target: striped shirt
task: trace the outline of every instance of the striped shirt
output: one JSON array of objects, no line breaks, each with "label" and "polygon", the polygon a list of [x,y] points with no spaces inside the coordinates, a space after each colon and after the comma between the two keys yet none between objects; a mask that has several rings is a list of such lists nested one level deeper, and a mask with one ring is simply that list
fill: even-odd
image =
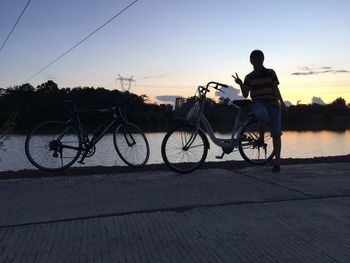
[{"label": "striped shirt", "polygon": [[264,68],[259,72],[254,71],[250,73],[245,77],[244,84],[250,88],[250,96],[253,101],[258,101],[265,102],[271,104],[278,105],[279,103],[278,99],[275,95],[274,89],[279,83],[276,73],[272,69],[268,69]]}]

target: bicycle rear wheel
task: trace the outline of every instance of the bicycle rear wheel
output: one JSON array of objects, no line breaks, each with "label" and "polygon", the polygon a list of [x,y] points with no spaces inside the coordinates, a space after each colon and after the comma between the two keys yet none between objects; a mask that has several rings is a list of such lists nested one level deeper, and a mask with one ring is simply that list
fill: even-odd
[{"label": "bicycle rear wheel", "polygon": [[[162,143],[161,149],[162,157],[166,165],[171,169],[177,172],[182,173],[186,173],[191,172],[199,168],[201,164],[205,161],[207,154],[209,146],[207,139],[204,133],[200,129],[196,135],[195,130],[196,130],[195,126],[190,125],[186,125],[175,128],[169,131],[165,136]],[[188,148],[184,147],[188,145]]]},{"label": "bicycle rear wheel", "polygon": [[264,137],[264,142],[259,143],[258,138],[259,140],[259,134],[257,126],[257,120],[252,120],[244,127],[241,134],[238,148],[241,155],[244,160],[250,163],[258,165],[261,164],[265,164],[271,160],[274,156],[273,145],[273,141],[270,132],[266,130]]},{"label": "bicycle rear wheel", "polygon": [[35,167],[47,171],[60,171],[72,165],[79,157],[81,150],[81,139],[75,128],[64,122],[56,121],[50,121],[37,125],[27,137],[25,143],[25,152],[28,159]]},{"label": "bicycle rear wheel", "polygon": [[114,133],[113,139],[115,148],[120,158],[128,165],[134,167],[138,167],[142,166],[146,164],[149,158],[150,151],[148,141],[144,133],[134,124],[127,122],[129,123],[122,124],[117,127]]}]

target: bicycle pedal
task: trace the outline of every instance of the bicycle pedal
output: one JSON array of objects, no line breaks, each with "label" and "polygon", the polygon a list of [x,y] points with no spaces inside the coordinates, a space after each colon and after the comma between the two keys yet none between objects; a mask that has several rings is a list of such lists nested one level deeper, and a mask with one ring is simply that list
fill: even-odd
[{"label": "bicycle pedal", "polygon": [[77,162],[80,164],[86,164],[84,162],[80,161]]}]

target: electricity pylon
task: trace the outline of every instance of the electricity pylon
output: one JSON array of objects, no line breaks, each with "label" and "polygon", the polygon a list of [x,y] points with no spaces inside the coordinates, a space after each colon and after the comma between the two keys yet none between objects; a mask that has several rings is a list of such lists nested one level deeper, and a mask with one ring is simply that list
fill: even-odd
[{"label": "electricity pylon", "polygon": [[125,78],[123,77],[119,74],[118,73],[118,78],[115,79],[116,83],[116,88],[117,86],[117,82],[120,81],[120,83],[122,91],[129,91],[131,87],[132,83],[135,83],[135,87],[136,85],[136,81],[132,78],[135,76],[133,76],[129,78]]}]

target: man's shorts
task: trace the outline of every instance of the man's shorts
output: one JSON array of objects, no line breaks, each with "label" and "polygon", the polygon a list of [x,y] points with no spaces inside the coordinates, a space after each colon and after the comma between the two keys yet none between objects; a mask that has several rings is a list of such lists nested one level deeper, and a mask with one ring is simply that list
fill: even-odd
[{"label": "man's shorts", "polygon": [[273,137],[278,137],[282,135],[281,130],[281,108],[278,106],[272,105],[267,103],[259,102],[254,102],[253,105],[253,110],[258,120],[264,122],[269,126],[271,135]]}]

